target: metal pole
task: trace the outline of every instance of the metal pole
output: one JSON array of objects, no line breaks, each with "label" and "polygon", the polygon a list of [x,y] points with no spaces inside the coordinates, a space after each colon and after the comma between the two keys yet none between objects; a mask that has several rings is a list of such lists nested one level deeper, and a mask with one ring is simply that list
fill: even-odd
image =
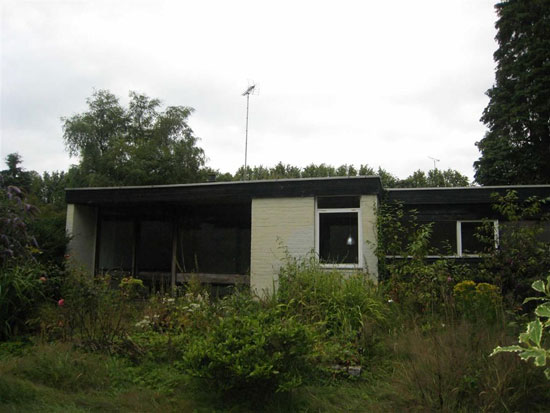
[{"label": "metal pole", "polygon": [[248,128],[249,108],[249,101],[250,93],[246,93],[247,99],[246,119],[245,138],[245,159],[244,163],[243,180],[247,180],[247,152],[248,132]]}]

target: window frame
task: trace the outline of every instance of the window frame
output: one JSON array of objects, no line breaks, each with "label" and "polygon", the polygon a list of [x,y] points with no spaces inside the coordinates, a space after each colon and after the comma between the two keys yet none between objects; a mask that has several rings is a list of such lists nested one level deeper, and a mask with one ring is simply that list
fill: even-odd
[{"label": "window frame", "polygon": [[478,253],[474,254],[469,254],[463,253],[462,242],[462,223],[484,223],[491,222],[493,223],[494,241],[494,248],[497,249],[499,244],[499,221],[496,219],[480,219],[476,220],[457,220],[456,225],[456,236],[457,246],[456,257],[479,257],[482,255]]},{"label": "window frame", "polygon": [[[315,253],[318,258],[322,268],[354,269],[358,269],[363,268],[363,256],[362,252],[363,238],[361,211],[361,207],[345,208],[318,208],[317,198],[316,200],[315,205]],[[357,238],[356,242],[357,252],[357,263],[324,263],[320,262],[320,218],[321,214],[330,214],[332,213],[355,213],[357,217]]]},{"label": "window frame", "polygon": [[[428,255],[424,258],[433,259],[444,259],[467,258],[477,258],[481,257],[481,254],[464,254],[462,250],[462,223],[479,223],[492,222],[494,229],[494,246],[496,250],[499,245],[499,223],[498,219],[472,219],[470,220],[456,220],[456,249],[454,255]],[[394,255],[386,255],[385,258],[396,259],[412,258],[412,256]]]}]

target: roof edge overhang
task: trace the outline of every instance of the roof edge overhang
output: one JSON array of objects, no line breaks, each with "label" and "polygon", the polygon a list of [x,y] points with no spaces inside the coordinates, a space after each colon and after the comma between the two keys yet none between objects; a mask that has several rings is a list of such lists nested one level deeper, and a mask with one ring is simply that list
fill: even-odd
[{"label": "roof edge overhang", "polygon": [[514,185],[510,186],[483,186],[461,187],[415,188],[393,188],[385,189],[385,199],[391,202],[399,202],[405,205],[453,204],[485,204],[494,203],[493,194],[505,195],[509,191],[515,191],[520,201],[533,196],[540,198],[550,197],[550,185]]},{"label": "roof edge overhang", "polygon": [[123,204],[130,205],[163,204],[202,204],[223,202],[228,203],[245,203],[257,198],[307,197],[314,196],[375,195],[379,195],[382,191],[381,178],[374,176],[310,178],[252,181],[224,182],[215,182],[190,184],[142,186],[79,188],[66,188],[66,202],[70,204],[105,205]]}]

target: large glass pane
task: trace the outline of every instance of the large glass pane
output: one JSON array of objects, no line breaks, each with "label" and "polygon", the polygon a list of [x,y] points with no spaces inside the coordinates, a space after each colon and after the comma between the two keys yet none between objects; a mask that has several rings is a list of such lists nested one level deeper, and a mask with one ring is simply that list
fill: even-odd
[{"label": "large glass pane", "polygon": [[461,222],[462,253],[463,255],[478,254],[494,247],[494,224],[490,223],[486,224],[482,222]]},{"label": "large glass pane", "polygon": [[429,255],[455,255],[457,252],[456,227],[456,221],[440,221],[431,223],[432,231],[429,246],[430,248]]},{"label": "large glass pane", "polygon": [[178,262],[183,272],[196,272],[218,274],[245,274],[249,272],[250,254],[250,229],[240,227],[236,225],[225,225],[215,219],[208,222],[197,222],[195,227],[185,226],[180,228]]},{"label": "large glass pane", "polygon": [[99,255],[98,266],[100,271],[121,270],[129,271],[132,267],[132,255],[134,235],[134,227],[132,221],[121,221],[109,219],[103,219],[100,226]]},{"label": "large glass pane", "polygon": [[345,213],[323,213],[319,214],[319,249],[320,261],[324,263],[345,264],[358,264],[358,214],[354,212]]},{"label": "large glass pane", "polygon": [[140,224],[140,235],[137,260],[139,271],[159,271],[166,272],[171,270],[172,244],[172,223],[168,221],[152,221],[142,221]]},{"label": "large glass pane", "polygon": [[340,196],[338,197],[319,197],[317,200],[317,205],[319,209],[326,209],[349,208],[358,208],[360,205],[360,198],[357,196]]}]

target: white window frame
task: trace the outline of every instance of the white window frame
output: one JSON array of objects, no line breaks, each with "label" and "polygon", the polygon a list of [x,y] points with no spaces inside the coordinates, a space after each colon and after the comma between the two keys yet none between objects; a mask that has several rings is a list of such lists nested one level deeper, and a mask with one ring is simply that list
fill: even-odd
[{"label": "white window frame", "polygon": [[[480,254],[464,254],[462,250],[462,223],[479,223],[492,222],[494,226],[494,242],[495,250],[499,245],[499,220],[476,219],[478,220],[456,220],[456,248],[455,255],[429,255],[425,258],[440,259],[465,258],[473,258],[480,257]],[[386,258],[412,258],[411,256],[391,255],[386,255]]]},{"label": "white window frame", "polygon": [[358,258],[357,263],[320,263],[322,268],[358,269],[363,268],[363,257],[362,250],[363,240],[361,212],[361,207],[351,208],[318,208],[316,199],[315,208],[315,250],[316,256],[320,259],[320,214],[341,213],[357,213],[357,238],[356,242],[357,250],[357,256]]},{"label": "white window frame", "polygon": [[463,253],[462,248],[462,223],[481,223],[492,222],[494,230],[494,245],[495,249],[498,248],[499,242],[499,231],[498,220],[457,220],[456,225],[457,254],[458,257],[480,257],[480,254],[467,254]]}]

